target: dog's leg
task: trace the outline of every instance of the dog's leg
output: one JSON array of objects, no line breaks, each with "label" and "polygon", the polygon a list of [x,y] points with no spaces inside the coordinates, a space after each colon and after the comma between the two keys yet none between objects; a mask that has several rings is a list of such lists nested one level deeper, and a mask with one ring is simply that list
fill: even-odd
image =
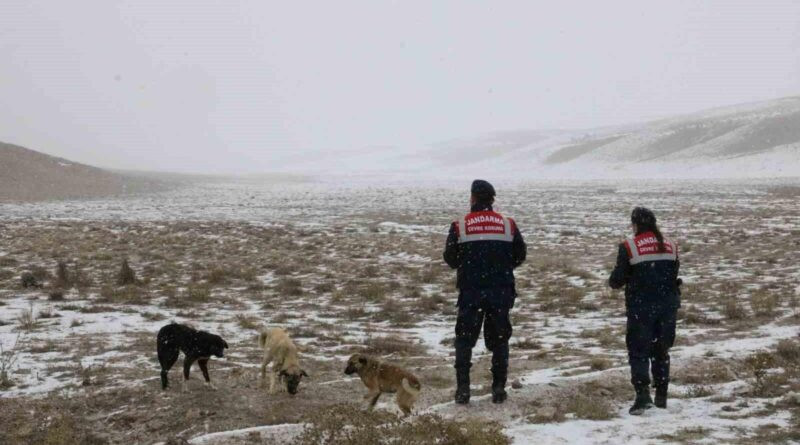
[{"label": "dog's leg", "polygon": [[262,389],[265,388],[266,384],[266,379],[267,367],[270,362],[271,362],[271,358],[269,355],[265,354],[261,365],[260,386]]},{"label": "dog's leg", "polygon": [[377,402],[381,394],[381,393],[380,389],[375,388],[377,389],[372,390],[372,388],[365,397],[366,400],[368,405],[368,409],[373,409]]},{"label": "dog's leg", "polygon": [[415,400],[414,395],[407,392],[403,389],[399,389],[397,393],[396,398],[396,402],[398,406],[403,412],[406,417],[411,413],[411,409]]},{"label": "dog's leg", "polygon": [[187,391],[187,383],[189,379],[191,365],[192,365],[195,359],[194,357],[185,357],[183,369],[184,379],[182,385],[182,391],[185,392]]},{"label": "dog's leg", "polygon": [[270,378],[269,393],[274,395],[275,391],[275,382],[278,377],[279,379],[279,373],[277,372],[271,372],[270,374]]},{"label": "dog's leg", "polygon": [[179,355],[179,351],[177,348],[173,349],[159,344],[158,349],[158,356],[161,367],[161,379],[162,389],[166,389],[168,386],[168,372],[177,360]]},{"label": "dog's leg", "polygon": [[206,386],[213,390],[216,390],[216,387],[211,383],[209,374],[207,366],[208,360],[209,359],[199,359],[198,364],[203,374],[205,381]]}]

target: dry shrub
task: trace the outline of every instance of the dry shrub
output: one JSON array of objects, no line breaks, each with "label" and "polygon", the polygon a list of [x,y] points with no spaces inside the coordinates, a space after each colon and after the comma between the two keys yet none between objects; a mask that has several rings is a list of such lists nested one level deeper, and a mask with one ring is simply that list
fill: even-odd
[{"label": "dry shrub", "polygon": [[61,288],[67,288],[71,286],[70,278],[68,272],[66,263],[62,261],[59,261],[56,266],[54,287]]},{"label": "dry shrub", "polygon": [[359,294],[364,300],[372,302],[379,302],[384,300],[389,292],[388,286],[386,284],[378,282],[370,282],[365,285],[359,288]]},{"label": "dry shrub", "polygon": [[776,349],[777,354],[782,360],[788,364],[800,365],[800,341],[791,339],[783,339],[778,342]]},{"label": "dry shrub", "polygon": [[184,291],[178,294],[172,294],[167,296],[166,304],[170,307],[187,307],[196,304],[201,304],[209,302],[211,299],[211,290],[208,285],[200,284],[190,284]]},{"label": "dry shrub", "polygon": [[501,424],[472,419],[461,421],[446,419],[434,414],[427,414],[408,420],[404,420],[388,412],[382,411],[365,412],[355,405],[345,404],[330,407],[316,414],[309,420],[310,426],[294,441],[295,445],[314,445],[318,444],[337,445],[387,444],[410,445],[435,443],[441,445],[509,445],[511,440],[503,433]]},{"label": "dry shrub", "polygon": [[385,337],[370,337],[365,343],[366,348],[363,352],[373,355],[387,355],[394,354],[406,356],[411,355],[418,355],[424,353],[425,349],[422,345],[401,339],[383,336]]},{"label": "dry shrub", "polygon": [[781,185],[779,186],[775,186],[768,189],[769,193],[774,196],[779,198],[790,199],[797,199],[800,195],[800,186],[786,185]]},{"label": "dry shrub", "polygon": [[537,300],[539,301],[541,310],[548,311],[558,310],[559,312],[564,313],[579,306],[583,299],[584,293],[581,289],[574,286],[565,281],[554,281],[556,282],[544,284],[537,294]]},{"label": "dry shrub", "polygon": [[737,379],[736,375],[726,362],[717,360],[710,361],[705,360],[697,362],[694,362],[687,366],[677,369],[673,376],[673,380],[682,384],[712,384],[729,382]]},{"label": "dry shrub", "polygon": [[751,389],[751,395],[758,397],[771,397],[780,395],[781,391],[781,385],[785,382],[785,378],[780,378],[784,375],[770,374],[770,369],[774,368],[777,364],[777,356],[769,352],[758,352],[747,357],[744,361],[744,368],[753,377],[753,381]]},{"label": "dry shrub", "polygon": [[387,321],[395,325],[404,326],[409,326],[414,323],[415,319],[410,308],[404,306],[398,303],[393,299],[387,299],[381,306],[380,310],[373,313],[373,320],[378,322],[383,321]]},{"label": "dry shrub", "polygon": [[336,290],[336,286],[332,282],[328,281],[324,281],[319,283],[315,284],[314,289],[316,293],[321,294],[328,293],[332,292]]},{"label": "dry shrub", "polygon": [[17,321],[19,325],[20,329],[27,331],[34,329],[37,325],[37,321],[35,313],[31,304],[28,309],[22,310],[17,317]]},{"label": "dry shrub", "polygon": [[[3,281],[8,280],[14,277],[15,273],[11,270],[0,269],[0,281]],[[23,283],[21,278],[21,283],[24,288],[24,281]]]},{"label": "dry shrub", "polygon": [[15,368],[18,357],[17,352],[18,352],[17,348],[19,341],[19,335],[17,335],[14,342],[10,348],[8,349],[3,348],[2,343],[0,343],[0,390],[7,389],[14,385],[11,376],[11,371]]},{"label": "dry shrub", "polygon": [[750,298],[750,305],[755,315],[768,317],[774,315],[779,303],[778,295],[771,291],[764,289],[760,289],[751,293]]},{"label": "dry shrub", "polygon": [[511,344],[511,349],[530,350],[537,350],[542,348],[542,344],[534,339],[527,338],[523,338],[516,342]]},{"label": "dry shrub", "polygon": [[51,275],[49,271],[43,267],[39,266],[34,266],[29,269],[31,273],[39,283],[41,283],[50,279]]},{"label": "dry shrub", "polygon": [[251,330],[260,330],[260,325],[259,321],[257,317],[241,314],[237,314],[235,318],[238,324],[242,329]]},{"label": "dry shrub", "polygon": [[702,311],[693,305],[687,305],[678,310],[678,319],[683,321],[684,323],[692,325],[717,325],[721,323],[721,320],[716,318],[710,318]]},{"label": "dry shrub", "polygon": [[429,284],[437,282],[441,274],[447,270],[443,266],[439,265],[429,265],[418,269],[418,280],[420,283]]},{"label": "dry shrub", "polygon": [[599,371],[604,370],[609,368],[614,364],[609,360],[602,357],[592,357],[589,364],[591,370],[595,371]]},{"label": "dry shrub", "polygon": [[127,259],[122,262],[120,270],[117,277],[117,285],[122,286],[132,285],[137,283],[137,279],[134,270],[130,266]]},{"label": "dry shrub", "polygon": [[616,332],[610,326],[605,328],[593,329],[585,329],[579,334],[580,338],[591,339],[595,340],[602,346],[606,348],[615,348],[624,345],[624,341],[625,337],[624,333]]},{"label": "dry shrub", "polygon": [[561,398],[552,405],[546,406],[541,406],[536,401],[531,408],[535,411],[527,419],[533,423],[549,423],[553,422],[557,423],[565,421],[570,413],[576,418],[591,420],[608,420],[617,416],[617,409],[614,404],[611,397],[607,395],[598,395],[584,391],[580,391]]},{"label": "dry shrub", "polygon": [[18,265],[18,261],[15,258],[7,256],[2,256],[4,257],[0,257],[0,267],[13,267]]},{"label": "dry shrub", "polygon": [[722,311],[724,316],[729,320],[733,321],[742,320],[747,317],[747,312],[742,306],[738,300],[738,299],[735,295],[734,297],[728,298],[723,305]]},{"label": "dry shrub", "polygon": [[711,430],[707,428],[698,426],[699,427],[690,427],[678,429],[673,433],[657,436],[658,439],[668,442],[687,443],[695,443],[707,440],[710,436]]},{"label": "dry shrub", "polygon": [[42,287],[34,275],[30,272],[24,272],[20,278],[20,283],[21,287],[25,289],[30,288],[37,288]]},{"label": "dry shrub", "polygon": [[115,288],[110,286],[104,286],[100,291],[100,296],[97,301],[101,303],[126,304],[141,305],[149,303],[150,299],[149,292],[134,285],[127,285],[119,288]]},{"label": "dry shrub", "polygon": [[68,400],[58,397],[52,397],[48,401],[37,404],[36,415],[31,415],[31,411],[22,405],[7,403],[0,414],[0,422],[3,426],[0,430],[0,443],[7,444],[64,445],[97,445],[109,443],[108,441],[98,436],[86,419],[80,416]]},{"label": "dry shrub", "polygon": [[241,280],[249,282],[255,281],[257,278],[257,274],[255,270],[251,268],[237,267],[221,267],[217,266],[208,271],[204,277],[207,282],[212,285],[220,285],[227,284],[235,280]]},{"label": "dry shrub", "polygon": [[276,282],[274,289],[279,295],[286,296],[301,296],[303,293],[302,283],[299,279],[288,277],[282,277]]},{"label": "dry shrub", "polygon": [[568,398],[565,409],[566,413],[574,413],[577,418],[591,420],[608,420],[616,417],[616,408],[609,402],[607,398],[594,396],[590,396],[578,394],[574,397]]}]

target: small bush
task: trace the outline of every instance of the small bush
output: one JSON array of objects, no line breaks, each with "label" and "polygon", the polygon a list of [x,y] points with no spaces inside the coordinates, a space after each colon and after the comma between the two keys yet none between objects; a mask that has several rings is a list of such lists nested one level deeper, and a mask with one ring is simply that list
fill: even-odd
[{"label": "small bush", "polygon": [[373,313],[373,319],[376,321],[387,321],[393,324],[406,326],[411,324],[416,320],[409,308],[403,306],[392,299],[390,299],[383,303],[379,311]]},{"label": "small bush", "polygon": [[310,426],[295,440],[294,445],[314,445],[323,443],[327,445],[353,445],[374,444],[378,445],[401,444],[420,444],[435,443],[441,445],[509,445],[511,440],[503,433],[501,424],[472,419],[461,421],[443,418],[433,414],[425,414],[407,421],[385,411],[373,411],[365,412],[355,405],[345,404],[330,407],[315,414],[309,420]]},{"label": "small bush", "polygon": [[731,297],[724,303],[723,308],[723,315],[729,320],[733,321],[742,320],[748,316],[746,311],[739,302],[736,297]]},{"label": "small bush", "polygon": [[37,324],[37,320],[32,305],[28,309],[24,310],[18,315],[17,320],[19,325],[22,330],[29,331],[35,328]]},{"label": "small bush", "polygon": [[391,354],[406,355],[418,355],[424,353],[425,349],[422,345],[400,339],[389,337],[371,337],[365,342],[366,349],[363,351],[368,354],[377,355],[387,355]]},{"label": "small bush", "polygon": [[570,413],[574,413],[577,418],[590,420],[608,420],[616,417],[616,408],[605,398],[593,396],[587,396],[580,393],[575,396],[568,399],[566,403],[565,412]]},{"label": "small bush", "polygon": [[59,261],[56,266],[54,287],[61,288],[69,288],[71,285],[70,279],[66,263],[62,261]]},{"label": "small bush", "polygon": [[128,285],[120,288],[115,288],[108,286],[103,287],[100,292],[100,297],[97,301],[104,303],[129,304],[140,305],[149,303],[149,295],[147,291],[134,285]]},{"label": "small bush", "polygon": [[777,294],[765,289],[760,289],[753,292],[750,296],[750,304],[753,311],[757,316],[773,316],[779,303]]},{"label": "small bush", "polygon": [[753,378],[752,391],[752,395],[760,397],[767,397],[775,394],[777,389],[774,384],[774,380],[769,377],[769,370],[776,366],[776,356],[767,352],[760,352],[748,356],[744,361],[745,368]]},{"label": "small bush", "polygon": [[288,277],[283,277],[278,280],[275,286],[275,290],[279,295],[284,296],[301,296],[303,293],[302,283],[299,279]]},{"label": "small bush", "polygon": [[612,362],[606,358],[600,357],[593,357],[590,361],[590,368],[594,371],[599,371],[607,369],[612,366]]},{"label": "small bush", "polygon": [[134,271],[130,266],[127,259],[124,259],[117,277],[117,286],[124,286],[133,285],[137,283],[136,275]]},{"label": "small bush", "polygon": [[776,350],[779,357],[786,362],[791,364],[800,365],[800,341],[789,339],[784,339],[778,342]]},{"label": "small bush", "polygon": [[244,329],[251,330],[258,330],[260,326],[257,318],[255,317],[242,314],[237,314],[235,318],[239,326]]},{"label": "small bush", "polygon": [[24,272],[20,278],[20,283],[21,287],[26,289],[29,288],[37,288],[42,286],[40,284],[34,275],[30,272]]}]

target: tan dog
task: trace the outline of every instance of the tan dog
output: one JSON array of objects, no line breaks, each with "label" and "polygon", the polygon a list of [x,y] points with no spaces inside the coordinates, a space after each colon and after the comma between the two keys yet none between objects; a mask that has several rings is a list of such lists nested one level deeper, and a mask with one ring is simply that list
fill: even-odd
[{"label": "tan dog", "polygon": [[349,375],[357,373],[369,391],[364,397],[371,410],[382,393],[396,393],[396,403],[406,416],[410,413],[413,405],[417,399],[421,389],[421,385],[418,379],[408,371],[397,366],[382,362],[375,358],[361,354],[355,354],[350,357],[344,372]]},{"label": "tan dog", "polygon": [[260,385],[263,389],[265,385],[266,371],[267,366],[271,361],[273,364],[273,368],[270,374],[270,382],[269,391],[271,394],[275,392],[275,383],[276,377],[285,380],[287,385],[287,391],[293,395],[297,393],[297,388],[303,376],[308,377],[308,375],[304,370],[300,368],[297,349],[286,331],[280,328],[273,328],[262,332],[259,338],[259,346],[263,348],[264,354],[261,369]]}]

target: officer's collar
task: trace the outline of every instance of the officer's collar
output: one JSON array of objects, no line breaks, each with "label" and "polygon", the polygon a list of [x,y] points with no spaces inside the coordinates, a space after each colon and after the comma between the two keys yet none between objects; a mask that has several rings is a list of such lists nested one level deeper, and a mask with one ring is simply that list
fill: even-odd
[{"label": "officer's collar", "polygon": [[492,211],[493,209],[491,204],[481,203],[477,203],[471,206],[471,212],[488,211]]}]

